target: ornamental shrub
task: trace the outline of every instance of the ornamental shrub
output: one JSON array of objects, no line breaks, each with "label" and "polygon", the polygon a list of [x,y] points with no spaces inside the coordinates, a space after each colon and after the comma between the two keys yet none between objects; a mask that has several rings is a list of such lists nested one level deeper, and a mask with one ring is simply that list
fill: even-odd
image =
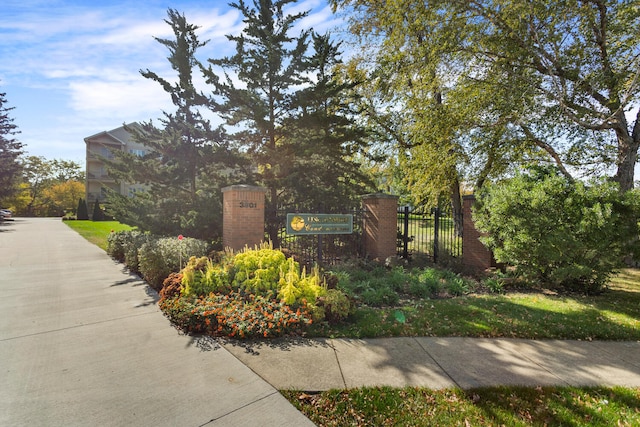
[{"label": "ornamental shrub", "polygon": [[124,248],[124,263],[133,273],[140,273],[139,258],[139,250],[145,243],[158,238],[147,233],[136,231],[130,231],[125,235],[127,239]]},{"label": "ornamental shrub", "polygon": [[197,258],[191,257],[186,266],[182,271],[183,276],[182,281],[182,293],[185,297],[198,296],[205,296],[212,292],[218,292],[225,293],[231,290],[229,274],[228,270],[222,264],[214,264],[210,258],[204,257]]},{"label": "ornamental shrub", "polygon": [[313,304],[321,296],[326,294],[326,287],[322,286],[319,269],[314,268],[311,275],[307,276],[306,272],[304,268],[301,274],[299,264],[292,258],[288,258],[284,264],[280,266],[280,278],[278,282],[278,297],[285,303],[289,305],[298,305],[305,301]]},{"label": "ornamental shrub", "polygon": [[166,238],[152,239],[142,245],[138,251],[139,265],[140,272],[145,280],[156,290],[160,289],[163,281],[173,272],[179,272],[187,262],[191,256],[199,257],[204,256],[210,251],[210,245],[206,242],[192,238],[185,238],[181,240],[175,238]]},{"label": "ornamental shrub", "polygon": [[138,250],[143,244],[154,238],[148,234],[135,230],[127,230],[125,231],[113,232],[109,235],[107,243],[107,253],[116,260],[125,264],[132,272],[139,273],[139,269]]},{"label": "ornamental shrub", "polygon": [[101,207],[98,199],[96,198],[94,205],[92,219],[94,221],[103,221],[105,220],[105,216],[104,212]]},{"label": "ornamental shrub", "polygon": [[80,198],[78,202],[78,205],[76,211],[76,216],[77,220],[87,220],[89,219],[88,210],[87,203],[86,205],[86,200],[82,198]]},{"label": "ornamental shrub", "polygon": [[117,232],[111,232],[107,239],[107,248],[106,250],[107,254],[119,262],[124,262],[124,255],[126,238],[125,237],[127,231],[121,231]]},{"label": "ornamental shrub", "polygon": [[640,197],[636,191],[620,193],[615,183],[602,181],[586,183],[569,181],[566,177],[551,169],[536,169],[498,184],[485,185],[474,208],[473,217],[478,229],[487,235],[482,241],[492,250],[497,261],[515,266],[516,272],[528,280],[541,282],[548,286],[591,293],[602,290],[611,275],[622,265],[623,258],[631,252],[637,251],[638,235],[637,217],[640,212]]},{"label": "ornamental shrub", "polygon": [[232,284],[233,288],[258,295],[265,295],[270,291],[277,292],[280,278],[280,272],[281,268],[286,262],[286,257],[281,251],[272,249],[268,244],[264,244],[254,249],[246,249],[233,257],[233,277]]},{"label": "ornamental shrub", "polygon": [[321,305],[324,310],[324,316],[329,323],[338,323],[346,319],[351,313],[353,308],[350,300],[344,293],[336,289],[329,289],[324,296],[320,298]]}]

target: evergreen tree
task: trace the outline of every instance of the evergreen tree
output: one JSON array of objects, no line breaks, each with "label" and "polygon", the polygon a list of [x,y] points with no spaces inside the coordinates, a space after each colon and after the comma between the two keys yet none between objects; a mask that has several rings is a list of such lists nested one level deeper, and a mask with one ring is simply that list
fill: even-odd
[{"label": "evergreen tree", "polygon": [[138,142],[149,148],[149,152],[143,157],[128,153],[116,153],[116,160],[108,162],[111,175],[124,182],[148,184],[147,192],[132,198],[111,194],[109,209],[118,218],[142,229],[164,234],[182,234],[195,237],[214,239],[221,234],[221,200],[220,189],[232,177],[234,157],[225,145],[223,132],[219,129],[212,129],[209,122],[203,118],[198,109],[206,103],[206,99],[193,85],[193,69],[200,64],[195,56],[198,49],[207,44],[199,40],[195,32],[198,27],[187,23],[186,18],[175,10],[169,8],[166,23],[170,25],[175,36],[174,40],[155,38],[170,51],[168,58],[172,68],[177,72],[177,82],[171,82],[149,70],[141,71],[143,76],[159,83],[171,98],[176,108],[175,113],[165,113],[158,127],[151,121],[127,128]]},{"label": "evergreen tree", "polygon": [[[336,200],[324,200],[336,184],[336,195],[347,189],[343,184],[353,184],[353,172],[359,170],[352,157],[361,141],[357,132],[346,131],[352,123],[346,114],[341,97],[348,87],[337,84],[328,70],[337,63],[338,49],[325,37],[314,35],[314,52],[307,56],[311,30],[302,30],[298,36],[291,35],[293,26],[309,13],[285,14],[284,8],[295,0],[255,0],[252,8],[241,0],[230,5],[242,13],[245,26],[241,34],[226,36],[237,45],[235,54],[221,59],[211,59],[205,75],[214,88],[211,106],[228,124],[238,130],[231,135],[237,145],[247,152],[256,165],[258,181],[268,188],[267,222],[269,238],[277,245],[276,215],[279,202],[300,199],[322,204]],[[223,77],[215,73],[220,67],[224,72]],[[233,76],[242,83],[234,84]]]},{"label": "evergreen tree", "polygon": [[293,115],[286,124],[291,134],[284,142],[282,149],[287,155],[281,198],[300,204],[320,208],[348,208],[357,202],[354,198],[374,189],[371,177],[364,173],[359,161],[366,149],[368,132],[354,119],[361,113],[354,109],[354,87],[358,85],[340,72],[340,45],[331,41],[329,36],[311,32],[312,50],[306,62],[313,77],[308,86],[296,92],[292,98]]},{"label": "evergreen tree", "polygon": [[105,216],[98,199],[96,198],[94,205],[92,219],[94,221],[103,221],[105,220]]},{"label": "evergreen tree", "polygon": [[14,119],[9,117],[9,112],[16,107],[6,107],[7,102],[5,93],[0,93],[0,200],[10,196],[17,192],[19,182],[22,168],[17,158],[22,154],[23,144],[17,141],[13,136],[19,133],[17,126],[13,123]]},{"label": "evergreen tree", "polygon": [[88,208],[86,202],[83,198],[80,198],[78,202],[78,206],[76,210],[76,216],[77,220],[87,220],[89,219],[88,212]]}]

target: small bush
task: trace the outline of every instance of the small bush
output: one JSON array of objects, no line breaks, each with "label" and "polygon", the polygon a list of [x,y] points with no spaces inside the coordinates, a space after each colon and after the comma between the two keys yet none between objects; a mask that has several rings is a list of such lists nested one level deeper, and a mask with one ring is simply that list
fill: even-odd
[{"label": "small bush", "polygon": [[161,238],[150,240],[142,245],[138,251],[139,265],[140,272],[145,280],[156,290],[160,289],[163,281],[173,272],[179,272],[184,264],[191,256],[200,257],[206,255],[210,249],[209,243],[203,241],[191,238],[185,238],[181,240],[174,238]]},{"label": "small bush", "polygon": [[152,238],[150,235],[134,230],[128,230],[126,231],[113,232],[108,236],[107,243],[107,253],[116,260],[124,263],[132,272],[139,273],[138,251],[141,246]]},{"label": "small bush", "polygon": [[221,264],[214,264],[210,258],[204,257],[199,258],[191,257],[186,266],[182,271],[183,277],[182,283],[183,287],[182,294],[187,297],[200,296],[204,296],[212,292],[223,293],[231,290],[229,273]]},{"label": "small bush", "polygon": [[101,207],[98,199],[96,199],[94,205],[92,219],[94,221],[103,221],[105,220],[105,216],[104,212]]},{"label": "small bush", "polygon": [[171,273],[163,282],[162,288],[159,293],[160,295],[161,301],[178,297],[181,293],[182,289],[182,283],[183,275],[180,273]]},{"label": "small bush", "polygon": [[268,245],[263,245],[254,249],[247,249],[235,255],[233,259],[233,277],[232,284],[234,289],[239,289],[249,293],[263,295],[270,291],[277,292],[281,268],[286,262],[286,257],[281,251],[275,250]]},{"label": "small bush", "polygon": [[88,209],[86,202],[83,198],[79,198],[78,205],[76,211],[76,218],[79,220],[89,220]]},{"label": "small bush", "polygon": [[278,282],[278,298],[288,305],[300,305],[305,301],[314,305],[318,297],[326,294],[326,288],[321,285],[320,273],[316,267],[308,277],[304,269],[301,274],[299,265],[293,258],[289,258],[280,268],[280,278]]},{"label": "small bush", "polygon": [[124,247],[124,264],[133,272],[140,273],[139,258],[139,250],[144,244],[156,239],[158,238],[139,231],[130,231],[127,235],[127,240]]},{"label": "small bush", "polygon": [[107,248],[106,250],[107,254],[119,262],[124,262],[124,255],[126,238],[125,237],[125,231],[118,232],[111,232],[107,239]]},{"label": "small bush", "polygon": [[348,297],[342,292],[336,289],[329,289],[323,297],[320,298],[319,305],[324,309],[324,318],[330,323],[338,323],[344,321],[351,313],[352,305]]}]

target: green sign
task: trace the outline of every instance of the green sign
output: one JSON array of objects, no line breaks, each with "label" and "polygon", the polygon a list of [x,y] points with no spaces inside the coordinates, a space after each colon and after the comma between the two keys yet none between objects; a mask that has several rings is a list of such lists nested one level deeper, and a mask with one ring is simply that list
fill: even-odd
[{"label": "green sign", "polygon": [[351,234],[353,231],[353,215],[349,214],[320,214],[298,213],[288,213],[286,226],[287,230],[287,234],[297,235],[322,234]]}]

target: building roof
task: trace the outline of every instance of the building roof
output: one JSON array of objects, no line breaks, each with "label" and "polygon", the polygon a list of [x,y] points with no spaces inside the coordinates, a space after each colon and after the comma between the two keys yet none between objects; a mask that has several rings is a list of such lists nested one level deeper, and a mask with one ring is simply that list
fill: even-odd
[{"label": "building roof", "polygon": [[139,123],[133,122],[108,131],[103,131],[90,136],[84,138],[85,143],[88,143],[92,140],[101,137],[105,136],[110,138],[124,146],[131,139],[131,134],[124,127],[139,127]]}]

